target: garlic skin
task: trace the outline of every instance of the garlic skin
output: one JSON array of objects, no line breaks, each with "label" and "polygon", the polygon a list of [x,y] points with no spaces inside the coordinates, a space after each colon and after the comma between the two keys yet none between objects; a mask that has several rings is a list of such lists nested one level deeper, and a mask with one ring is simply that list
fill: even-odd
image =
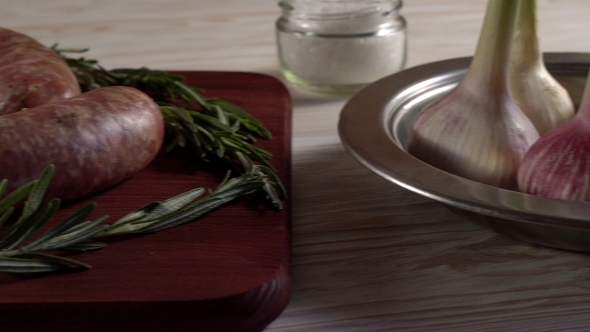
[{"label": "garlic skin", "polygon": [[566,200],[590,201],[590,74],[587,79],[581,105],[574,118],[549,131],[534,144],[527,153],[518,171],[517,178],[519,190],[524,193]]},{"label": "garlic skin", "polygon": [[547,71],[543,65],[536,68],[520,68],[518,72],[511,75],[512,96],[518,101],[522,110],[528,117],[541,135],[572,118],[576,112],[572,101],[568,93]]},{"label": "garlic skin", "polygon": [[520,0],[518,7],[509,68],[509,76],[511,92],[521,108],[535,126],[540,135],[572,118],[575,112],[574,105],[568,93],[554,78],[547,70],[543,61],[537,30],[537,19],[536,15],[537,7],[536,0]]},{"label": "garlic skin", "polygon": [[516,173],[522,159],[529,148],[540,137],[532,123],[524,114],[510,94],[508,83],[508,68],[513,25],[518,1],[508,0],[489,0],[486,13],[474,57],[466,75],[453,90],[428,106],[419,113],[413,125],[409,136],[407,148],[409,153],[434,166],[450,173],[483,183],[506,189],[516,189]]},{"label": "garlic skin", "polygon": [[539,137],[537,131],[512,98],[507,94],[488,94],[471,91],[466,87],[458,86],[445,97],[438,100],[422,111],[414,123],[408,144],[408,152],[429,164],[453,174],[483,183],[506,189],[516,189],[516,176],[517,170],[528,149]]}]

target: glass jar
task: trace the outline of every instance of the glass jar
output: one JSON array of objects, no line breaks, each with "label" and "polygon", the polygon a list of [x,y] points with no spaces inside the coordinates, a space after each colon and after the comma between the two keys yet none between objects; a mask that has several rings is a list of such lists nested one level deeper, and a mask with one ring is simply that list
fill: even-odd
[{"label": "glass jar", "polygon": [[303,90],[324,94],[350,94],[383,77],[398,71],[405,66],[407,50],[407,36],[405,19],[398,13],[402,5],[402,0],[281,0],[278,5],[282,8],[282,16],[276,21],[276,35],[279,60],[282,72],[287,80]]}]

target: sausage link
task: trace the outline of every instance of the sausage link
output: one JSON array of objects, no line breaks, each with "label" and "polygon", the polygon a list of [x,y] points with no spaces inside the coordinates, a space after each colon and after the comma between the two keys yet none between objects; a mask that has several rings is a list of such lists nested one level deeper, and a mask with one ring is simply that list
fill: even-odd
[{"label": "sausage link", "polygon": [[28,36],[0,27],[0,115],[16,112],[22,109],[36,106],[69,98],[81,94],[80,88],[76,78],[67,64],[54,52]]},{"label": "sausage link", "polygon": [[38,177],[43,169],[50,164],[55,164],[56,170],[47,192],[46,198],[75,199],[108,188],[129,178],[150,163],[159,152],[164,139],[164,127],[162,114],[155,102],[143,92],[133,88],[116,86],[97,89],[68,99],[27,109],[0,117],[0,179],[9,179],[8,192]]}]

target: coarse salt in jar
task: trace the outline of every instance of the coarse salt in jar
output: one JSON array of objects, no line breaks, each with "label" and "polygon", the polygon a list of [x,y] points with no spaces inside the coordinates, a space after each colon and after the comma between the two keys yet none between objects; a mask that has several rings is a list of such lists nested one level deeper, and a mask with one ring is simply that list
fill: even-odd
[{"label": "coarse salt in jar", "polygon": [[281,0],[278,5],[282,8],[282,16],[276,21],[276,34],[279,60],[282,72],[286,79],[299,89],[320,94],[341,95],[348,95],[377,80],[400,70],[405,66],[407,50],[407,36],[405,19],[398,13],[402,5],[402,0]]}]

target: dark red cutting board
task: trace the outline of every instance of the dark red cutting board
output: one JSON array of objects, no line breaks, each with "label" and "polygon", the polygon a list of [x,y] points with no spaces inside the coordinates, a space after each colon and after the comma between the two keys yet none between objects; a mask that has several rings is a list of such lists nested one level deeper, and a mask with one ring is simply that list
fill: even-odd
[{"label": "dark red cutting board", "polygon": [[[290,208],[288,199],[282,211],[276,211],[244,201],[235,202],[211,213],[199,220],[159,233],[108,241],[105,249],[72,256],[93,266],[90,271],[52,274],[29,278],[0,274],[0,331],[255,331],[263,329],[283,311],[290,298]],[[290,186],[291,124],[291,101],[289,93],[280,81],[267,75],[233,72],[176,72],[185,76],[188,84],[204,88],[206,97],[218,97],[237,104],[261,120],[274,136],[271,140],[258,140],[255,145],[273,153],[272,161],[289,193]],[[110,222],[152,201],[163,200],[195,187],[214,188],[219,180],[219,172],[190,163],[180,154],[165,154],[160,156],[142,172],[131,179],[107,191],[66,207],[61,216],[91,201],[99,203],[92,217],[109,215]]]}]

